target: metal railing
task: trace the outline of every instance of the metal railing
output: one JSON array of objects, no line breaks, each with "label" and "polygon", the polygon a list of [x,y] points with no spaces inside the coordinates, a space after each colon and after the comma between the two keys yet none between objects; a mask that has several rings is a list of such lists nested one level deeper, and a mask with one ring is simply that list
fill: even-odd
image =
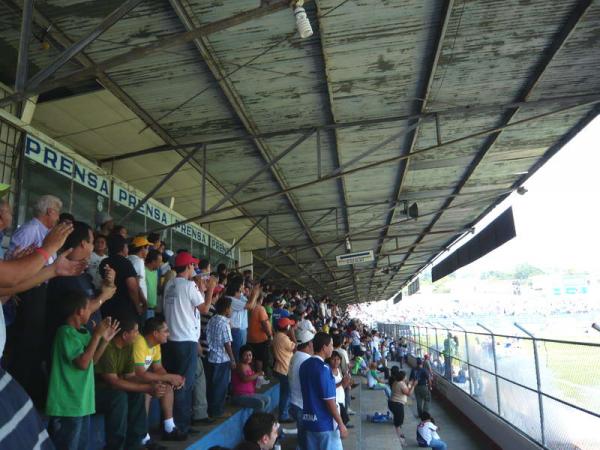
[{"label": "metal railing", "polygon": [[432,368],[436,373],[456,386],[484,407],[546,449],[600,449],[600,351],[600,344],[538,338],[519,324],[515,324],[525,335],[498,334],[481,324],[476,324],[482,331],[468,331],[456,322],[454,328],[428,323],[428,326],[408,324],[391,324],[377,323],[378,330],[396,338],[405,338],[409,348],[409,353],[416,357],[423,357],[428,353]]}]

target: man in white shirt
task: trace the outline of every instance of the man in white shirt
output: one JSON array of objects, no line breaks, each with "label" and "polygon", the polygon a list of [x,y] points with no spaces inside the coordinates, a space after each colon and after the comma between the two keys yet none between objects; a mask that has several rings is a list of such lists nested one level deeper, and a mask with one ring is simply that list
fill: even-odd
[{"label": "man in white shirt", "polygon": [[290,405],[289,412],[296,421],[298,434],[298,447],[303,450],[306,449],[306,438],[305,431],[302,426],[303,422],[302,418],[303,402],[299,373],[300,367],[303,363],[313,355],[313,351],[312,340],[315,334],[310,331],[305,329],[297,329],[295,333],[297,342],[297,350],[294,354],[290,362],[288,373],[288,377],[290,388]]},{"label": "man in white shirt", "polygon": [[130,247],[128,258],[131,262],[138,276],[138,281],[140,293],[140,299],[143,303],[147,303],[147,288],[145,270],[145,259],[148,253],[148,249],[151,244],[145,236],[138,236],[134,238]]},{"label": "man in white shirt", "polygon": [[206,314],[210,307],[210,298],[206,303],[197,283],[191,279],[195,274],[194,265],[198,263],[198,259],[192,257],[190,253],[184,251],[179,253],[175,259],[174,266],[177,276],[168,282],[164,291],[164,313],[170,332],[169,340],[164,346],[164,365],[168,372],[182,375],[187,381],[182,389],[175,391],[174,406],[174,419],[176,427],[184,433],[188,433],[191,421],[193,397],[192,393],[197,366],[197,357],[200,334],[200,314]]},{"label": "man in white shirt", "polygon": [[232,299],[232,312],[230,320],[232,336],[232,350],[236,361],[238,361],[240,348],[247,343],[248,317],[248,312],[254,308],[258,297],[261,293],[261,288],[259,282],[254,286],[250,294],[250,300],[242,293],[244,282],[242,276],[234,276],[227,284],[225,296]]}]

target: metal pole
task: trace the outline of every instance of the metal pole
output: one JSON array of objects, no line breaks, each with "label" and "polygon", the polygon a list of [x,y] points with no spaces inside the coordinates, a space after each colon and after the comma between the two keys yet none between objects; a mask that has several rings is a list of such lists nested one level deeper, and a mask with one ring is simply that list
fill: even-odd
[{"label": "metal pole", "polygon": [[421,356],[419,355],[422,354],[421,343],[421,339],[420,326],[417,327],[418,337],[418,345],[417,356]]},{"label": "metal pole", "polygon": [[425,327],[426,338],[427,352],[428,354],[430,350],[429,333],[429,328],[427,327]]},{"label": "metal pole", "polygon": [[489,329],[480,323],[476,324],[490,334],[492,341],[492,348],[494,364],[494,370],[496,389],[497,402],[498,414],[501,415],[501,410],[500,395],[499,384],[498,373],[497,362],[496,347],[495,336],[493,332]]},{"label": "metal pole", "polygon": [[269,231],[270,233],[269,224],[269,216],[266,216],[266,231],[265,236],[266,240],[265,251],[265,257],[268,258],[269,258]]},{"label": "metal pole", "polygon": [[471,378],[471,370],[470,359],[468,342],[467,333],[466,329],[454,321],[453,324],[459,328],[459,329],[463,330],[465,342],[465,347],[467,364],[469,377],[468,379],[469,381],[469,393],[471,397],[473,394],[473,390]]},{"label": "metal pole", "polygon": [[319,180],[322,176],[322,165],[321,148],[320,129],[317,129],[316,133],[317,147],[317,177]]},{"label": "metal pole", "polygon": [[397,140],[402,136],[412,131],[417,128],[419,122],[417,121],[406,129],[404,129],[400,132],[396,133],[390,137],[379,143],[371,147],[362,153],[358,155],[349,161],[339,166],[338,168],[331,172],[329,176],[333,176],[339,174],[348,167],[354,164],[359,161],[365,157],[374,153],[381,148],[388,144]]},{"label": "metal pole", "polygon": [[55,58],[52,64],[38,72],[27,84],[27,89],[34,89],[41,83],[57,72],[57,71],[83,50],[118,21],[144,0],[127,0],[112,12],[98,24],[95,28],[82,38],[63,51],[62,54]]},{"label": "metal pole", "polygon": [[544,420],[543,397],[541,391],[541,378],[540,373],[539,358],[537,346],[537,340],[535,336],[523,327],[516,322],[514,322],[514,326],[529,336],[532,340],[536,373],[536,378],[538,398],[540,419],[541,442],[544,447],[546,443],[545,440]]},{"label": "metal pole", "polygon": [[27,80],[28,70],[28,56],[30,39],[32,34],[31,27],[32,27],[32,23],[34,0],[25,0],[23,7],[23,9],[19,47],[17,69],[15,83],[15,91],[19,93],[23,92]]},{"label": "metal pole", "polygon": [[153,189],[145,195],[145,196],[133,209],[129,210],[121,220],[120,223],[124,223],[127,218],[137,210],[143,206],[152,196],[155,193],[173,176],[179,169],[189,161],[201,146],[198,146],[194,148],[180,161],[159,181]]},{"label": "metal pole", "polygon": [[437,327],[433,329],[435,330],[436,347],[436,355],[438,360],[438,364],[440,362],[439,353],[439,348],[438,335],[438,331]]},{"label": "metal pole", "polygon": [[[240,242],[248,236],[261,222],[264,218],[265,217],[261,218],[250,227],[235,243],[235,245],[239,247]],[[233,245],[229,247],[229,249],[225,252],[224,256],[226,256],[231,252],[234,247]]]},{"label": "metal pole", "polygon": [[206,204],[207,194],[206,190],[207,182],[206,183],[207,177],[207,148],[206,144],[203,148],[203,157],[202,180],[202,193],[201,206],[201,210],[203,214],[206,212]]},{"label": "metal pole", "polygon": [[437,113],[434,114],[436,129],[436,134],[438,146],[439,145],[443,144],[442,143],[440,126],[439,119],[439,114]]},{"label": "metal pole", "polygon": [[310,137],[315,131],[315,129],[311,129],[305,133],[287,148],[245,180],[236,186],[237,187],[205,212],[209,214],[217,209],[230,200],[250,183],[256,180],[257,177],[269,169],[284,157]]}]

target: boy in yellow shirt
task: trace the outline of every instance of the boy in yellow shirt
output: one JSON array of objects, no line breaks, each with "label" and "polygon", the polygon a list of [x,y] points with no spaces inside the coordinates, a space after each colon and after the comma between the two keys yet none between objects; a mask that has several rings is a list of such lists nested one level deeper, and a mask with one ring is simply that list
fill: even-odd
[{"label": "boy in yellow shirt", "polygon": [[[173,389],[182,388],[185,382],[185,378],[177,374],[169,374],[163,366],[161,360],[161,344],[166,343],[169,335],[168,326],[163,316],[159,315],[146,321],[143,330],[143,334],[138,335],[133,344],[134,369],[136,377],[145,382],[152,383],[157,382],[167,384],[164,396],[160,398],[161,409],[163,418],[163,440],[172,441],[183,441],[187,439],[187,435],[175,427],[173,416],[173,404],[174,398]],[[146,394],[146,410],[148,413],[151,396]],[[148,441],[151,437],[147,434],[144,441]]]}]

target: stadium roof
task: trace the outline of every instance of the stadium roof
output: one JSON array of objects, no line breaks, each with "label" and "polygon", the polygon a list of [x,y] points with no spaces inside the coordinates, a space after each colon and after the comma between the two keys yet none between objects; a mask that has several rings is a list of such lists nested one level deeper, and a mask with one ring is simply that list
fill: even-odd
[{"label": "stadium roof", "polygon": [[[272,265],[271,276],[284,277],[318,293],[326,292],[342,303],[388,299],[435,257],[521,184],[597,113],[600,91],[600,3],[591,1],[527,1],[461,0],[454,1],[324,0],[304,3],[315,35],[302,40],[296,31],[293,14],[286,1],[231,0],[105,1],[49,0],[35,4],[29,62],[28,94],[40,94],[32,124],[146,193],[190,151],[196,152],[153,196],[168,203],[174,196],[174,209],[228,240],[238,239],[256,225],[239,246],[254,253],[256,275]],[[23,1],[1,0],[0,53],[0,78],[9,85],[15,82]],[[103,32],[62,66],[47,71],[64,49],[88,35],[96,26]],[[347,239],[353,252],[374,250],[375,262],[337,267],[335,256],[346,252]],[[404,211],[416,202],[420,217],[412,220]],[[202,212],[203,172],[207,178],[206,207]]]}]

